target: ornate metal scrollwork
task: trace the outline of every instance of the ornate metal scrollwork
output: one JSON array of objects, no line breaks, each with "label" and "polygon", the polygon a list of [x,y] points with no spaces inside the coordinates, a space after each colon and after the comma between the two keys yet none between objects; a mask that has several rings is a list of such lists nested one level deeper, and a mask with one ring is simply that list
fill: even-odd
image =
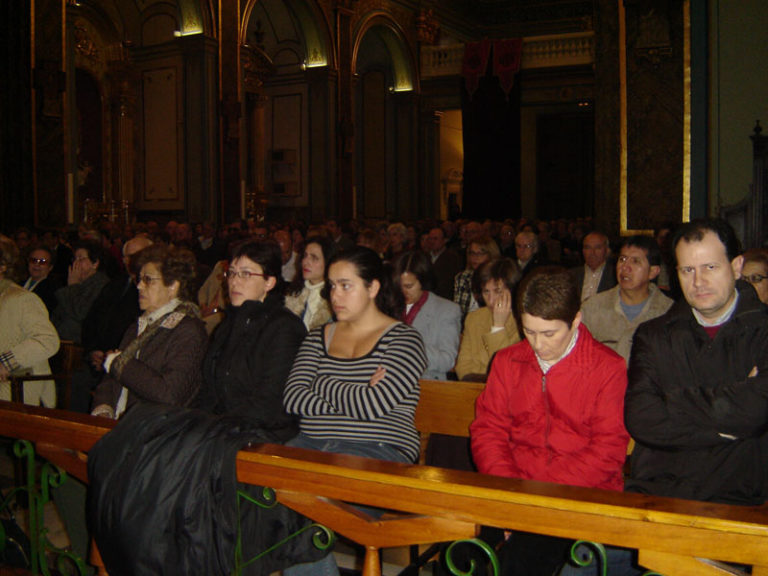
[{"label": "ornate metal scrollwork", "polygon": [[[591,565],[595,560],[596,553],[598,557],[598,563],[597,567],[599,576],[608,576],[608,566],[606,549],[602,544],[588,541],[578,540],[572,546],[570,552],[570,558],[571,562],[580,567],[586,567]],[[641,576],[664,576],[654,571],[646,571]]]},{"label": "ornate metal scrollwork", "polygon": [[586,567],[591,565],[595,560],[595,552],[597,553],[598,559],[598,571],[601,576],[607,576],[607,556],[605,548],[602,544],[586,541],[578,540],[572,546],[570,552],[570,560],[579,567]]},{"label": "ornate metal scrollwork", "polygon": [[[52,574],[48,561],[49,556],[55,558],[56,573],[66,576],[77,574],[83,576],[90,573],[83,559],[71,551],[54,546],[48,538],[48,531],[44,522],[44,508],[51,500],[51,489],[62,485],[67,479],[66,472],[46,461],[37,467],[33,445],[28,440],[17,440],[13,445],[14,455],[22,460],[25,470],[26,485],[15,487],[0,505],[0,511],[10,510],[14,502],[18,502],[20,498],[26,497],[28,518],[28,532],[30,553],[28,558],[29,568],[33,573],[48,576]],[[4,529],[0,527],[0,549],[4,548],[8,541],[9,536]]]},{"label": "ornate metal scrollwork", "polygon": [[487,557],[491,568],[493,576],[498,576],[500,573],[500,567],[497,555],[491,546],[481,539],[476,538],[453,541],[444,552],[445,563],[449,572],[456,576],[478,576],[474,571],[479,568],[474,558],[470,558],[468,570],[463,572],[456,564],[452,556],[454,551],[458,545],[467,544],[478,547]]},{"label": "ornate metal scrollwork", "polygon": [[243,560],[242,532],[240,522],[240,504],[242,499],[267,510],[273,508],[279,503],[274,490],[268,487],[261,487],[261,500],[244,491],[238,489],[238,525],[237,542],[235,552],[235,575],[241,574],[244,568],[289,542],[312,530],[311,538],[313,546],[319,550],[329,550],[335,542],[335,533],[325,526],[315,523],[309,524],[289,535],[247,560]]}]

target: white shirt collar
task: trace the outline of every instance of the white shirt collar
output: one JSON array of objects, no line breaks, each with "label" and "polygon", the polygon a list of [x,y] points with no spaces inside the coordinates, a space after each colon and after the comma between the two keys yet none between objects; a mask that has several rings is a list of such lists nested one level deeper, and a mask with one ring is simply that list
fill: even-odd
[{"label": "white shirt collar", "polygon": [[141,334],[147,326],[154,322],[158,319],[171,312],[180,304],[180,300],[174,297],[171,301],[150,313],[145,313],[140,316],[138,322],[138,333]]},{"label": "white shirt collar", "polygon": [[699,324],[704,327],[710,327],[719,326],[727,322],[733,314],[737,305],[739,298],[738,290],[734,288],[735,296],[731,304],[725,312],[712,322],[706,320],[696,308],[692,308],[693,315]]},{"label": "white shirt collar", "polygon": [[562,355],[558,358],[552,361],[546,361],[542,359],[534,351],[534,353],[543,373],[546,374],[553,366],[559,362],[564,358],[572,351],[576,344],[578,339],[579,331],[580,330],[576,329],[566,349]]}]

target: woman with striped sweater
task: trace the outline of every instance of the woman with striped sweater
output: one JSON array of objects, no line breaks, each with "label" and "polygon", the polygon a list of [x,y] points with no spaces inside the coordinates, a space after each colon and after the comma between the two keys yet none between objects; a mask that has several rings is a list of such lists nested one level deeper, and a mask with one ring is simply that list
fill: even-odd
[{"label": "woman with striped sweater", "polygon": [[[426,357],[421,337],[416,330],[396,320],[402,309],[402,294],[395,289],[390,273],[373,250],[357,247],[332,259],[328,268],[327,285],[331,305],[336,321],[311,331],[301,346],[284,391],[284,403],[287,413],[300,416],[300,434],[287,445],[401,462],[415,462],[419,454],[419,437],[414,425],[414,412],[419,399],[418,379],[426,368]],[[332,555],[330,555],[318,563],[297,565],[285,571],[284,575],[313,574],[339,574]]]}]

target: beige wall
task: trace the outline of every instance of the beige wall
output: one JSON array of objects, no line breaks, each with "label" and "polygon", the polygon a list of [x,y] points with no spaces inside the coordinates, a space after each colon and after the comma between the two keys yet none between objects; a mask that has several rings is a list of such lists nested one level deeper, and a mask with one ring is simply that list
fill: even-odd
[{"label": "beige wall", "polygon": [[441,202],[440,217],[447,218],[448,210],[444,193],[446,175],[452,170],[463,172],[464,153],[463,144],[462,113],[460,109],[444,110],[440,123],[439,148],[440,160],[440,170]]},{"label": "beige wall", "polygon": [[455,169],[459,171],[463,171],[463,143],[461,110],[444,110],[440,123],[440,169],[442,178],[450,169]]},{"label": "beige wall", "polygon": [[710,126],[709,199],[710,213],[716,213],[720,205],[729,205],[737,202],[748,196],[752,179],[752,146],[749,137],[757,119],[768,130],[768,3],[764,0],[712,0],[710,10]]}]

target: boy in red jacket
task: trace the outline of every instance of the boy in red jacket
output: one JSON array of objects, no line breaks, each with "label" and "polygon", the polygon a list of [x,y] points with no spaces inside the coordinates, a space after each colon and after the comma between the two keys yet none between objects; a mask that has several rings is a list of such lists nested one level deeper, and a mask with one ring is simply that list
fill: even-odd
[{"label": "boy in red jacket", "polygon": [[[540,267],[525,278],[518,291],[517,306],[525,340],[498,352],[493,362],[486,388],[477,400],[475,420],[470,429],[473,458],[480,472],[508,477],[614,490],[623,490],[622,471],[629,437],[623,422],[623,405],[627,380],[626,365],[622,357],[595,340],[581,323],[580,298],[574,282],[566,270],[558,267]],[[502,554],[503,575],[549,574],[561,563],[572,541],[514,532],[505,546],[507,554]]]}]

